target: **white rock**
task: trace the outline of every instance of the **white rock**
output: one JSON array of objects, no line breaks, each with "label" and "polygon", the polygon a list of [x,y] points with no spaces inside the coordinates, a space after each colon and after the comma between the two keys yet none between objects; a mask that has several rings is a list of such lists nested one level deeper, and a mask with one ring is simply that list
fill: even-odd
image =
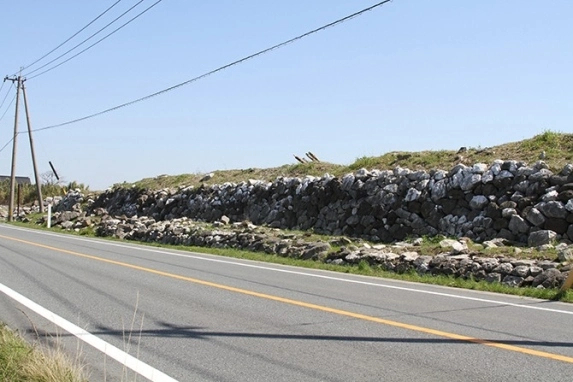
[{"label": "white rock", "polygon": [[502,211],[502,217],[505,218],[509,218],[512,216],[517,214],[517,213],[516,209],[512,208],[504,208]]},{"label": "white rock", "polygon": [[459,242],[460,241],[449,239],[445,239],[439,242],[441,248],[452,248],[456,254],[467,250],[468,249],[467,245]]},{"label": "white rock", "polygon": [[488,183],[494,180],[494,174],[491,170],[487,170],[482,176],[481,182],[484,184]]},{"label": "white rock", "polygon": [[421,196],[421,192],[414,188],[410,188],[407,193],[407,194],[404,199],[407,202],[415,201],[416,200]]},{"label": "white rock", "polygon": [[[546,194],[542,196],[542,201],[547,202],[553,201],[557,200],[558,194],[559,193],[555,190],[553,190],[546,193]],[[570,199],[569,201],[571,201]]]},{"label": "white rock", "polygon": [[397,193],[398,191],[398,185],[396,184],[388,184],[382,189],[385,191],[393,193]]},{"label": "white rock", "polygon": [[438,181],[443,179],[446,178],[447,174],[447,172],[443,170],[437,170],[434,175],[434,180]]},{"label": "white rock", "polygon": [[483,163],[476,163],[472,168],[472,172],[478,174],[484,174],[487,170],[487,165]]},{"label": "white rock", "polygon": [[573,212],[573,199],[569,199],[566,205],[565,204],[565,208],[570,212]]},{"label": "white rock", "polygon": [[460,184],[461,189],[465,191],[468,191],[474,188],[475,185],[481,182],[481,175],[477,174],[470,174],[472,173],[465,175]]},{"label": "white rock", "polygon": [[490,170],[494,176],[497,176],[501,171],[501,164],[504,162],[500,160],[496,160],[492,166],[491,165]]},{"label": "white rock", "polygon": [[447,193],[447,189],[446,180],[442,180],[437,182],[431,187],[431,196],[434,201],[438,201],[437,200],[445,197]]}]

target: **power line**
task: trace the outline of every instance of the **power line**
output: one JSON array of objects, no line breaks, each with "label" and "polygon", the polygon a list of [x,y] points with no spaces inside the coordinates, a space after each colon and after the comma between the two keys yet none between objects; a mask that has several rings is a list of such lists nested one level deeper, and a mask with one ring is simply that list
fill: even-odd
[{"label": "power line", "polygon": [[[140,0],[135,4],[119,16],[99,30],[88,37],[81,42],[49,62],[23,75],[27,76],[40,70],[53,63],[64,56],[73,51],[100,33],[118,20],[124,16],[145,0]],[[123,25],[95,43],[91,45],[77,54],[57,65],[38,74],[29,79],[34,78],[49,71],[50,71],[76,57],[80,54],[86,51],[97,44],[113,34],[117,31],[137,18],[162,0],[158,0],[158,1],[139,14]]]},{"label": "power line", "polygon": [[47,130],[65,126],[96,117],[137,103],[168,92],[192,83],[216,73],[222,71],[231,67],[272,51],[283,47],[289,44],[326,29],[340,24],[390,2],[391,0],[384,0],[364,9],[342,18],[317,28],[293,38],[232,62],[211,71],[178,84],[151,94],[107,109],[102,111],[69,121],[32,130],[33,132]]},{"label": "power line", "polygon": [[[11,138],[4,146],[3,145],[1,149],[0,147],[0,153],[6,149],[6,146],[7,148],[9,144],[13,142],[14,138]],[[21,133],[16,133],[19,134]]]},{"label": "power line", "polygon": [[[4,112],[0,118],[0,120],[1,122],[10,108],[11,106],[14,102],[16,98],[16,96],[15,94],[12,100],[9,104]],[[8,96],[9,92],[8,92],[5,97],[3,103],[2,101],[2,105],[3,105],[6,98]],[[1,105],[0,107],[1,109]]]},{"label": "power line", "polygon": [[39,58],[33,62],[23,67],[21,70],[27,69],[40,61],[61,47],[87,28],[113,8],[122,0],[118,0],[113,4],[82,28],[60,44]]},{"label": "power line", "polygon": [[0,121],[2,121],[8,111],[14,102],[16,98],[16,96],[14,96],[12,100],[0,118]]},{"label": "power line", "polygon": [[98,44],[126,26],[141,16],[159,3],[164,0],[158,0],[153,4],[137,15],[110,33],[91,45],[76,54],[56,65],[28,79],[32,79],[42,75],[62,65],[90,49],[94,46]]},{"label": "power line", "polygon": [[54,59],[34,70],[24,75],[27,76],[40,70],[56,61],[71,52],[91,39],[100,33],[121,18],[132,10],[145,0],[140,0],[135,4],[109,23],[73,47],[65,52]]},{"label": "power line", "polygon": [[[0,105],[0,109],[1,109],[5,102],[10,92],[10,88],[8,88],[7,91],[6,95],[5,95],[1,104]],[[5,79],[2,85],[4,85],[6,80]],[[1,93],[1,89],[0,87],[0,91]]]}]

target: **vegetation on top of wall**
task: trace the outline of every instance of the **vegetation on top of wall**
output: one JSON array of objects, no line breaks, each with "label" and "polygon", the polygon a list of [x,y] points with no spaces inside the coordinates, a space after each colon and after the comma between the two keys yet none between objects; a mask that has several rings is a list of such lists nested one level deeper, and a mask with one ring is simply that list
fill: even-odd
[{"label": "vegetation on top of wall", "polygon": [[[61,196],[65,195],[68,190],[73,189],[79,189],[83,192],[88,191],[89,187],[83,184],[72,181],[67,184],[53,183],[43,183],[41,186],[42,195],[44,199],[47,197]],[[35,184],[22,184],[20,188],[20,204],[26,205],[33,204],[37,199],[37,190]],[[0,204],[9,205],[10,195],[10,180],[0,181]],[[18,204],[18,192],[16,187],[15,190],[15,203]]]},{"label": "vegetation on top of wall", "polygon": [[[146,178],[134,183],[137,187],[149,189],[157,189],[177,187],[197,186],[203,183],[210,184],[221,184],[227,182],[237,183],[251,179],[273,181],[279,176],[288,177],[323,176],[326,172],[338,177],[365,167],[367,169],[390,170],[398,166],[416,170],[449,169],[458,164],[472,165],[476,163],[485,163],[489,165],[496,159],[522,161],[531,165],[542,158],[552,171],[559,172],[565,164],[573,162],[573,134],[560,133],[547,130],[529,139],[486,148],[476,147],[461,148],[457,151],[451,150],[444,150],[413,152],[396,151],[375,157],[361,157],[351,164],[346,166],[324,162],[301,163],[265,169],[255,168],[231,170],[214,171],[209,179],[205,180],[205,174],[162,175],[152,178]],[[132,187],[131,183],[116,184],[116,186]]]}]

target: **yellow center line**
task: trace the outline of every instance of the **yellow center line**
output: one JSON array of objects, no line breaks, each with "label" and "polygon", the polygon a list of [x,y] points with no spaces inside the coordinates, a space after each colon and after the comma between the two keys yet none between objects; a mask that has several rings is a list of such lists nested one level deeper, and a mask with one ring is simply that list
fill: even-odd
[{"label": "yellow center line", "polygon": [[496,348],[520,353],[569,363],[573,363],[573,357],[556,354],[477,338],[409,324],[348,311],[267,294],[202,280],[118,261],[81,253],[28,241],[0,235],[1,238],[71,255],[116,265],[149,273],[219,289],[283,303],[352,318],[386,325],[459,341],[479,344]]}]

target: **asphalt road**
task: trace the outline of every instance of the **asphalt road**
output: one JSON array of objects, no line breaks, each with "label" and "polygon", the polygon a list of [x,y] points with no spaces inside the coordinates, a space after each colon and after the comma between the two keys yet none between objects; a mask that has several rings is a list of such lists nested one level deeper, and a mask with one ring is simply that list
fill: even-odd
[{"label": "asphalt road", "polygon": [[[140,374],[159,381],[570,381],[573,377],[573,306],[568,304],[274,265],[262,263],[35,231],[0,224],[0,320],[21,331],[61,345],[73,355],[78,349],[91,374],[91,381],[125,381],[146,380]],[[75,332],[61,322],[76,326],[86,332]],[[138,359],[137,364],[130,363],[123,351]],[[126,359],[127,367],[114,359]],[[45,308],[44,317],[36,312]]]}]

